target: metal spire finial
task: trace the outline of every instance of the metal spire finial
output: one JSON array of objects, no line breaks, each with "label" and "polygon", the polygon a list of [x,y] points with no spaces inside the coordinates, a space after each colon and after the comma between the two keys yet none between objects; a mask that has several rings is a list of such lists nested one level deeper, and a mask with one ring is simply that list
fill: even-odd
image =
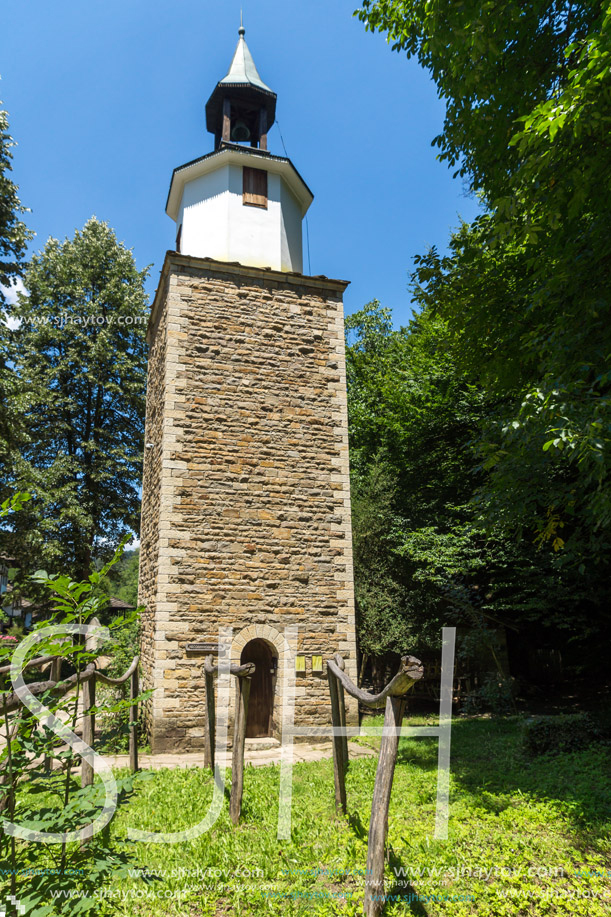
[{"label": "metal spire finial", "polygon": [[242,38],[245,34],[245,29],[243,25],[243,11],[241,8],[240,17],[240,25],[239,34]]}]

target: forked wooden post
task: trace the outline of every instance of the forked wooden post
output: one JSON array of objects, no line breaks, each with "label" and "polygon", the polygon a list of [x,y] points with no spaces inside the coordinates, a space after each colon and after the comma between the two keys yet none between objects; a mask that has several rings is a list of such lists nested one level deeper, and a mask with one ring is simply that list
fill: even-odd
[{"label": "forked wooden post", "polygon": [[[91,678],[82,681],[82,702],[84,714],[82,734],[82,741],[93,748],[95,737],[95,714],[85,712],[95,706],[96,700],[96,675],[94,662]],[[81,764],[81,787],[92,786],[94,782],[94,768],[83,758]],[[85,648],[91,652],[95,652],[99,641],[96,635],[89,633],[85,641]],[[100,627],[100,621],[95,617],[90,620],[90,627]]]},{"label": "forked wooden post", "polygon": [[215,673],[215,667],[212,656],[207,656],[204,662],[205,688],[206,712],[205,735],[205,767],[208,767],[214,774],[215,762],[215,731],[216,727],[215,720],[214,671]]},{"label": "forked wooden post", "polygon": [[[88,705],[95,705],[95,687],[96,681],[113,686],[122,686],[129,682],[130,699],[129,746],[130,767],[133,773],[138,770],[138,708],[137,699],[139,692],[139,680],[138,675],[139,657],[136,656],[123,676],[117,678],[113,678],[95,670],[95,665],[91,664],[82,675],[84,709],[88,709]],[[85,717],[83,732],[83,738],[92,748],[95,735],[95,715]],[[93,781],[93,772],[87,762],[82,761],[82,786],[91,785]],[[86,737],[90,735],[90,740]],[[89,782],[85,783],[86,778]]]},{"label": "forked wooden post", "polygon": [[[327,662],[327,671],[331,698],[333,727],[339,725],[345,728],[345,707],[343,695],[345,691],[367,707],[378,708],[386,704],[385,720],[374,789],[368,844],[367,877],[364,911],[365,917],[378,917],[384,907],[384,864],[389,805],[396,762],[399,737],[396,730],[400,727],[406,702],[405,696],[416,681],[422,678],[423,668],[419,660],[410,656],[402,658],[400,669],[383,691],[374,696],[358,688],[345,673],[344,661],[339,654]],[[333,745],[336,807],[345,813],[347,808],[345,781],[345,770],[348,760],[347,735],[334,735]]]},{"label": "forked wooden post", "polygon": [[[231,794],[229,802],[229,813],[235,826],[239,822],[242,809],[242,797],[244,790],[244,748],[246,744],[246,721],[248,717],[248,702],[250,698],[250,687],[255,670],[255,662],[249,662],[244,665],[231,665],[228,672],[236,678],[235,715],[233,727],[233,751],[231,759]],[[206,689],[206,739],[204,765],[214,771],[216,714],[214,700],[214,677],[219,668],[210,655],[204,659],[204,677]]]},{"label": "forked wooden post", "polygon": [[372,811],[369,830],[364,911],[365,917],[378,917],[384,906],[384,874],[385,848],[388,829],[388,813],[398,749],[399,737],[396,731],[400,728],[406,703],[405,696],[387,697],[384,725],[384,732],[382,736],[372,803]]},{"label": "forked wooden post", "polygon": [[[240,817],[243,793],[244,757],[246,730],[251,683],[256,667],[254,663],[249,663],[239,666],[230,664],[230,674],[236,678],[236,696],[232,760],[232,784],[230,798],[230,813],[233,824],[237,824]],[[219,669],[212,656],[207,656],[204,661],[206,704],[205,763],[214,773],[215,761],[215,711],[214,676]]]},{"label": "forked wooden post", "polygon": [[230,801],[230,816],[233,824],[238,824],[241,810],[243,791],[244,767],[245,738],[252,674],[256,666],[252,663],[241,668],[251,668],[252,672],[236,677],[236,707],[234,725],[234,732],[232,762],[232,783]]},{"label": "forked wooden post", "polygon": [[130,682],[130,703],[129,745],[130,767],[133,774],[139,770],[138,755],[138,735],[139,731],[138,722],[138,704],[137,700],[139,693],[139,681],[138,668],[137,665],[131,675]]}]

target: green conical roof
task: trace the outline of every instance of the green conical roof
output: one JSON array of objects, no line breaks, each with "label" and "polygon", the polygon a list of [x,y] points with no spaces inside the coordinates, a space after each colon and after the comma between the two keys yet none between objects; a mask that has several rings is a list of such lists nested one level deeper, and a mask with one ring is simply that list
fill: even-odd
[{"label": "green conical roof", "polygon": [[268,131],[275,122],[276,95],[261,79],[244,38],[245,31],[242,25],[239,30],[239,40],[228,73],[216,86],[206,105],[206,126],[211,133],[218,135],[222,129],[224,100],[228,99],[239,104],[245,103],[251,107],[265,109],[267,113],[267,125]]},{"label": "green conical roof", "polygon": [[239,30],[239,39],[229,71],[223,80],[221,80],[220,85],[247,84],[267,92],[273,92],[262,80],[258,72],[251,53],[245,40],[245,30],[242,25]]}]

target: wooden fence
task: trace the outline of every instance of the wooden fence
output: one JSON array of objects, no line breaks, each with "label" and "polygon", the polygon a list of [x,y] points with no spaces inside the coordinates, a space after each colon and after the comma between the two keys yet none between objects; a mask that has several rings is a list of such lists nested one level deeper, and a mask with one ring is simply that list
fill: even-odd
[{"label": "wooden fence", "polygon": [[[37,696],[50,692],[54,697],[62,697],[80,685],[83,691],[83,714],[82,741],[94,748],[95,736],[95,712],[88,712],[95,706],[96,686],[98,682],[112,686],[121,686],[129,683],[130,704],[129,745],[130,769],[135,773],[138,769],[138,736],[139,656],[135,656],[124,675],[119,678],[112,678],[97,670],[95,663],[90,663],[84,670],[75,673],[62,680],[61,671],[63,656],[53,656],[35,657],[24,665],[23,670],[48,668],[50,677],[46,680],[28,684],[27,688],[32,695]],[[24,707],[23,700],[15,693],[4,695],[3,702],[3,714],[13,713]],[[94,784],[94,771],[90,764],[83,760],[81,771],[81,785],[85,787]],[[10,674],[11,665],[0,667],[0,676]],[[91,625],[100,624],[94,618]]]},{"label": "wooden fence", "polygon": [[[418,659],[408,656],[402,658],[399,670],[383,691],[375,695],[359,689],[346,674],[344,661],[339,654],[326,662],[332,712],[334,776],[336,809],[347,814],[346,777],[349,761],[346,721],[345,692],[367,707],[374,709],[385,708],[385,716],[372,802],[372,812],[369,831],[364,911],[365,917],[378,917],[384,906],[384,871],[385,849],[388,827],[388,815],[399,741],[399,734],[409,690],[423,677],[423,667]],[[232,761],[232,783],[230,801],[230,813],[233,824],[237,824],[240,818],[243,790],[245,738],[251,682],[256,669],[254,662],[241,666],[231,665],[229,671],[236,680],[236,699]],[[206,711],[205,765],[215,772],[215,759],[216,712],[214,682],[220,668],[211,655],[204,660]]]},{"label": "wooden fence", "polygon": [[[345,673],[345,663],[339,654],[326,662],[332,712],[335,801],[338,812],[347,813],[346,777],[349,761],[346,721],[345,692],[371,709],[386,709],[373,794],[368,845],[364,917],[378,917],[384,907],[384,865],[389,806],[396,763],[400,729],[405,708],[407,692],[423,677],[423,667],[419,660],[409,656],[403,657],[398,672],[379,694],[374,695],[358,688]],[[95,713],[89,711],[95,706],[96,682],[114,686],[124,685],[129,681],[131,708],[129,731],[130,766],[133,772],[138,770],[138,655],[121,678],[111,678],[98,671],[94,663],[61,681],[61,657],[47,656],[34,659],[25,665],[24,669],[50,667],[50,679],[27,685],[34,696],[50,691],[54,696],[63,696],[79,684],[83,685],[83,741],[93,747],[95,736]],[[239,824],[243,795],[245,738],[251,684],[256,668],[254,662],[239,666],[231,665],[228,672],[236,679],[236,697],[232,762],[232,782],[230,800],[230,814],[233,824]],[[204,662],[206,716],[205,765],[214,772],[216,755],[215,742],[216,718],[214,680],[220,667],[211,655]],[[16,693],[4,696],[4,712],[15,712],[24,705]],[[81,779],[82,786],[92,785],[94,777],[93,768],[83,760]],[[0,676],[10,673],[10,665],[0,668]]]}]

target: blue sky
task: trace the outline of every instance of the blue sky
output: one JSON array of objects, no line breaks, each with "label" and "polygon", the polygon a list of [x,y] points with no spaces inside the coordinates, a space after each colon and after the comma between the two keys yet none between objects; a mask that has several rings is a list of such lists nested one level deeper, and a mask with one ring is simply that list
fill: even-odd
[{"label": "blue sky", "polygon": [[172,168],[212,150],[213,137],[205,131],[204,106],[216,82],[226,74],[237,40],[240,8],[243,4],[247,41],[263,80],[278,93],[278,121],[268,137],[271,151],[283,155],[283,146],[316,195],[309,216],[311,272],[352,280],[345,297],[347,313],[376,297],[392,310],[396,325],[407,322],[412,311],[407,287],[413,256],[433,244],[443,249],[459,218],[472,219],[478,208],[444,164],[439,163],[430,142],[442,126],[443,107],[427,74],[414,62],[392,52],[382,36],[370,34],[352,14],[358,0],[235,0],[26,0],[4,0],[0,95],[9,114],[12,134],[19,144],[14,153],[14,173],[23,203],[32,209],[26,220],[37,235],[31,249],[39,249],[50,235],[60,238],[73,234],[92,214],[107,221],[134,252],[139,268],[152,264],[149,291],[155,290],[165,251],[173,247],[174,224],[163,211]]}]

